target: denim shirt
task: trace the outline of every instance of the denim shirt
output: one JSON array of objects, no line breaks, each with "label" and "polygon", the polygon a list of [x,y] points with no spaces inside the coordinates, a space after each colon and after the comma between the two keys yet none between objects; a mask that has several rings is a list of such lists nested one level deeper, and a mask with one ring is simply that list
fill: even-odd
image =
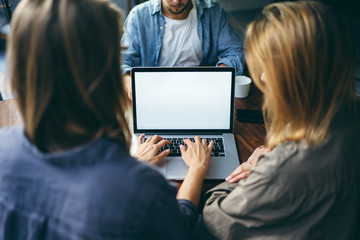
[{"label": "denim shirt", "polygon": [[0,240],[101,240],[128,239],[188,239],[197,218],[197,209],[192,203],[186,200],[176,200],[177,188],[169,184],[164,177],[150,166],[136,160],[129,156],[126,150],[115,140],[104,137],[73,149],[54,153],[44,153],[40,151],[27,139],[22,128],[2,128],[0,132]]},{"label": "denim shirt", "polygon": [[[126,20],[124,26],[124,34],[122,40],[122,45],[128,49],[123,50],[122,69],[123,74],[130,71],[131,67],[142,66],[158,66],[161,48],[165,30],[166,21],[161,11],[161,0],[150,0],[133,8]],[[198,33],[202,46],[202,55],[200,61],[200,66],[216,66],[223,64],[235,68],[237,75],[242,74],[245,61],[242,42],[230,27],[226,13],[215,0],[196,0],[198,24]]]}]

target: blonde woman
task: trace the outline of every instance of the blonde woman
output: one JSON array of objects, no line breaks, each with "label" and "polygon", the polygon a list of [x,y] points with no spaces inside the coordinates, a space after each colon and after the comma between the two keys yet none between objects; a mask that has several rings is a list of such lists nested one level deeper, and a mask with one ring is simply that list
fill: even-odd
[{"label": "blonde woman", "polygon": [[267,148],[263,147],[231,174],[226,182],[209,191],[210,196],[204,208],[203,222],[208,231],[219,239],[359,239],[356,230],[358,228],[359,188],[356,177],[360,175],[358,163],[360,159],[360,121],[355,112],[353,80],[355,60],[353,41],[343,21],[337,17],[331,9],[319,3],[307,1],[277,3],[267,6],[263,11],[261,16],[250,24],[246,33],[245,50],[249,70],[254,81],[264,94],[264,102],[263,109],[266,114],[267,124]]},{"label": "blonde woman", "polygon": [[[24,126],[20,128],[4,128],[0,130],[0,239],[7,240],[27,239],[32,240],[50,239],[54,240],[159,239],[187,239],[197,218],[197,204],[199,200],[201,185],[209,163],[213,141],[208,145],[197,136],[195,143],[187,141],[188,149],[182,149],[182,156],[189,166],[189,171],[179,191],[168,183],[154,168],[129,156],[130,134],[124,114],[128,106],[128,99],[121,80],[120,65],[120,44],[121,32],[120,13],[106,0],[22,0],[13,15],[8,51],[12,85],[23,118]],[[139,148],[135,155],[139,159],[155,164],[169,152],[156,153],[168,142],[155,136],[144,143],[139,139]]]}]

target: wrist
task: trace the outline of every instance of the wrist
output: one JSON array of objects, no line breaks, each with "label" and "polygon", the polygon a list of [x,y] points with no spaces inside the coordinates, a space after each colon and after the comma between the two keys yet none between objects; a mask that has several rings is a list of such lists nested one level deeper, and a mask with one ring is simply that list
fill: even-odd
[{"label": "wrist", "polygon": [[187,175],[189,177],[193,178],[195,180],[200,181],[202,182],[205,177],[207,170],[208,169],[203,169],[199,168],[189,167],[189,169]]}]

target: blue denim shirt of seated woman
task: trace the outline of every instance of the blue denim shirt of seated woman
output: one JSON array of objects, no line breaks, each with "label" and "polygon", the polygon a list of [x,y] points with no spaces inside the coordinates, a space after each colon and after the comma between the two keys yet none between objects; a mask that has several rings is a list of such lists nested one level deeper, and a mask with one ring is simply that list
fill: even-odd
[{"label": "blue denim shirt of seated woman", "polygon": [[176,200],[177,189],[166,181],[159,173],[150,166],[132,158],[117,141],[104,137],[70,150],[52,153],[41,153],[25,136],[23,128],[13,127],[0,129],[0,239],[18,240],[23,239],[35,240],[42,239],[70,239],[75,240],[98,239],[188,239],[197,218],[197,210],[193,203],[186,200]]}]

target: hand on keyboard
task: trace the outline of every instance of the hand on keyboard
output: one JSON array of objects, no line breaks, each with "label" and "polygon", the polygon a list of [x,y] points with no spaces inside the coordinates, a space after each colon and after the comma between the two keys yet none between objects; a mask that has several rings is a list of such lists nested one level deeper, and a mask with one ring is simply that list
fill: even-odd
[{"label": "hand on keyboard", "polygon": [[138,139],[138,147],[134,155],[133,156],[138,159],[142,161],[145,161],[150,163],[156,165],[160,162],[160,160],[167,156],[170,152],[170,150],[169,149],[165,150],[158,154],[159,150],[166,145],[171,143],[170,141],[162,139],[162,138],[156,135],[152,137],[147,138],[145,142],[143,142],[143,138],[145,137],[145,134],[142,134]]},{"label": "hand on keyboard", "polygon": [[214,141],[211,141],[208,146],[207,141],[208,140],[204,139],[200,140],[200,136],[196,136],[195,138],[195,142],[193,142],[189,139],[184,139],[184,143],[188,146],[187,147],[186,149],[184,145],[180,145],[181,156],[185,162],[189,167],[189,171],[195,171],[205,176],[206,173],[210,162],[211,154],[214,145]]},{"label": "hand on keyboard", "polygon": [[[161,152],[167,149],[170,149],[170,152],[168,156],[181,156],[180,147],[180,145],[184,145],[184,138],[164,138],[164,139],[169,141],[172,143],[161,148],[160,152]],[[224,147],[223,138],[205,138],[208,143],[212,141],[214,141],[214,146],[212,150],[211,156],[218,157],[224,157],[225,155]],[[188,138],[193,142],[195,142],[195,138]]]}]

